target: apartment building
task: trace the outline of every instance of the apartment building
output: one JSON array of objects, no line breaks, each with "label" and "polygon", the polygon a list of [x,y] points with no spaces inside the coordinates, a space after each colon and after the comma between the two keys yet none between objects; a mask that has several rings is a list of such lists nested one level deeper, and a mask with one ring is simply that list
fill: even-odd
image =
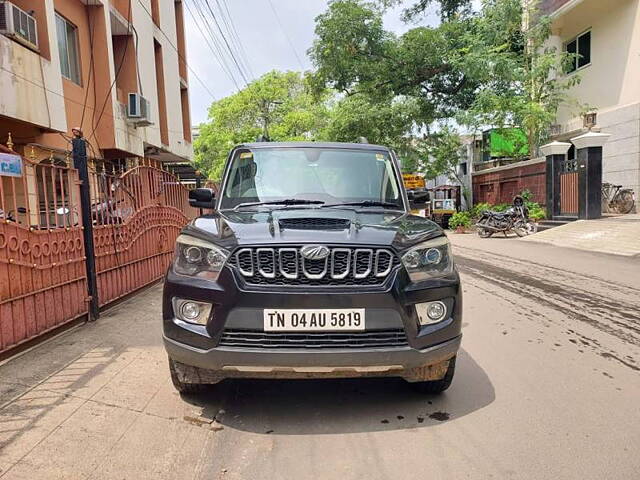
[{"label": "apartment building", "polygon": [[[575,62],[568,70],[567,75],[580,75],[581,82],[568,92],[573,101],[562,106],[557,117],[557,124],[554,128],[555,139],[566,140],[576,136],[587,128],[580,112],[590,110],[596,114],[595,123],[603,132],[612,134],[603,151],[603,181],[634,189],[637,196],[640,192],[640,0],[543,0],[541,6],[544,12],[552,17],[552,33],[551,42],[556,48],[579,54]],[[573,148],[568,155],[576,155]]]},{"label": "apartment building", "polygon": [[80,127],[89,143],[89,155],[99,163],[124,168],[133,162],[159,165],[186,162],[192,158],[191,125],[182,0],[12,0],[0,2],[0,134],[0,143],[6,143],[8,134],[12,136],[14,150],[37,162],[53,158],[66,162],[70,148],[71,129]]}]

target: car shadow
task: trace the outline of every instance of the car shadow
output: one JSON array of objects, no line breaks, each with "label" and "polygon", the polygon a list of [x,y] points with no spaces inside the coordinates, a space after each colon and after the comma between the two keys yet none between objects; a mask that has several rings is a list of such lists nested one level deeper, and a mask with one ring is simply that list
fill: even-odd
[{"label": "car shadow", "polygon": [[428,395],[415,392],[407,382],[398,378],[374,378],[323,380],[264,380],[230,379],[196,396],[183,396],[184,400],[203,408],[202,416],[214,419],[224,427],[255,433],[291,435],[353,433],[397,430],[426,427],[463,417],[492,403],[495,398],[495,391],[487,373],[463,350],[458,353],[457,369],[452,386],[442,395]]}]

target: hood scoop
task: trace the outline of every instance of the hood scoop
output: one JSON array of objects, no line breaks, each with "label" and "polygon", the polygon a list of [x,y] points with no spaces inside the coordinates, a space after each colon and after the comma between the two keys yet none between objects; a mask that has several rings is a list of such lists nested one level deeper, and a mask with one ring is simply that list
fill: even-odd
[{"label": "hood scoop", "polygon": [[297,218],[282,218],[278,220],[280,229],[305,230],[345,230],[350,228],[351,220],[342,218],[310,218],[301,217]]}]

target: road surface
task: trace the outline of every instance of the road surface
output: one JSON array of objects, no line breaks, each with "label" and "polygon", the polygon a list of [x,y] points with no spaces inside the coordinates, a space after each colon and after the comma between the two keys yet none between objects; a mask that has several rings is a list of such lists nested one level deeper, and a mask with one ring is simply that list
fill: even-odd
[{"label": "road surface", "polygon": [[464,339],[453,386],[441,397],[417,395],[400,380],[384,379],[321,381],[232,381],[196,397],[179,397],[169,383],[166,358],[160,340],[160,287],[153,287],[109,311],[96,323],[79,327],[0,366],[0,479],[17,479],[341,479],[638,479],[640,467],[640,260],[595,254],[501,238],[483,240],[471,235],[452,235],[456,260],[464,282]]}]

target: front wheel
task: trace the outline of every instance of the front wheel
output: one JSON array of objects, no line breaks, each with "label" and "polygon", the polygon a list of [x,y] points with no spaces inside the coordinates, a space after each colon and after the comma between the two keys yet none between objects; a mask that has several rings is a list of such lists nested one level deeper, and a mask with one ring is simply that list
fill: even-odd
[{"label": "front wheel", "polygon": [[526,225],[522,223],[518,223],[518,224],[513,225],[512,229],[516,234],[519,237],[523,237],[527,235],[528,234]]},{"label": "front wheel", "polygon": [[204,389],[204,385],[200,383],[188,383],[181,381],[175,364],[175,361],[169,358],[169,367],[171,379],[174,386],[177,391],[181,394],[195,394],[200,392]]},{"label": "front wheel", "polygon": [[487,229],[485,229],[481,227],[479,227],[478,231],[478,235],[482,238],[490,238],[493,234],[493,232]]},{"label": "front wheel", "polygon": [[611,209],[617,213],[624,214],[630,213],[633,209],[635,202],[633,194],[628,190],[624,190],[619,193],[611,203]]},{"label": "front wheel", "polygon": [[449,360],[449,364],[445,375],[441,380],[419,382],[413,383],[411,385],[413,389],[420,393],[433,394],[438,394],[443,392],[449,388],[452,382],[455,373],[456,355]]}]

